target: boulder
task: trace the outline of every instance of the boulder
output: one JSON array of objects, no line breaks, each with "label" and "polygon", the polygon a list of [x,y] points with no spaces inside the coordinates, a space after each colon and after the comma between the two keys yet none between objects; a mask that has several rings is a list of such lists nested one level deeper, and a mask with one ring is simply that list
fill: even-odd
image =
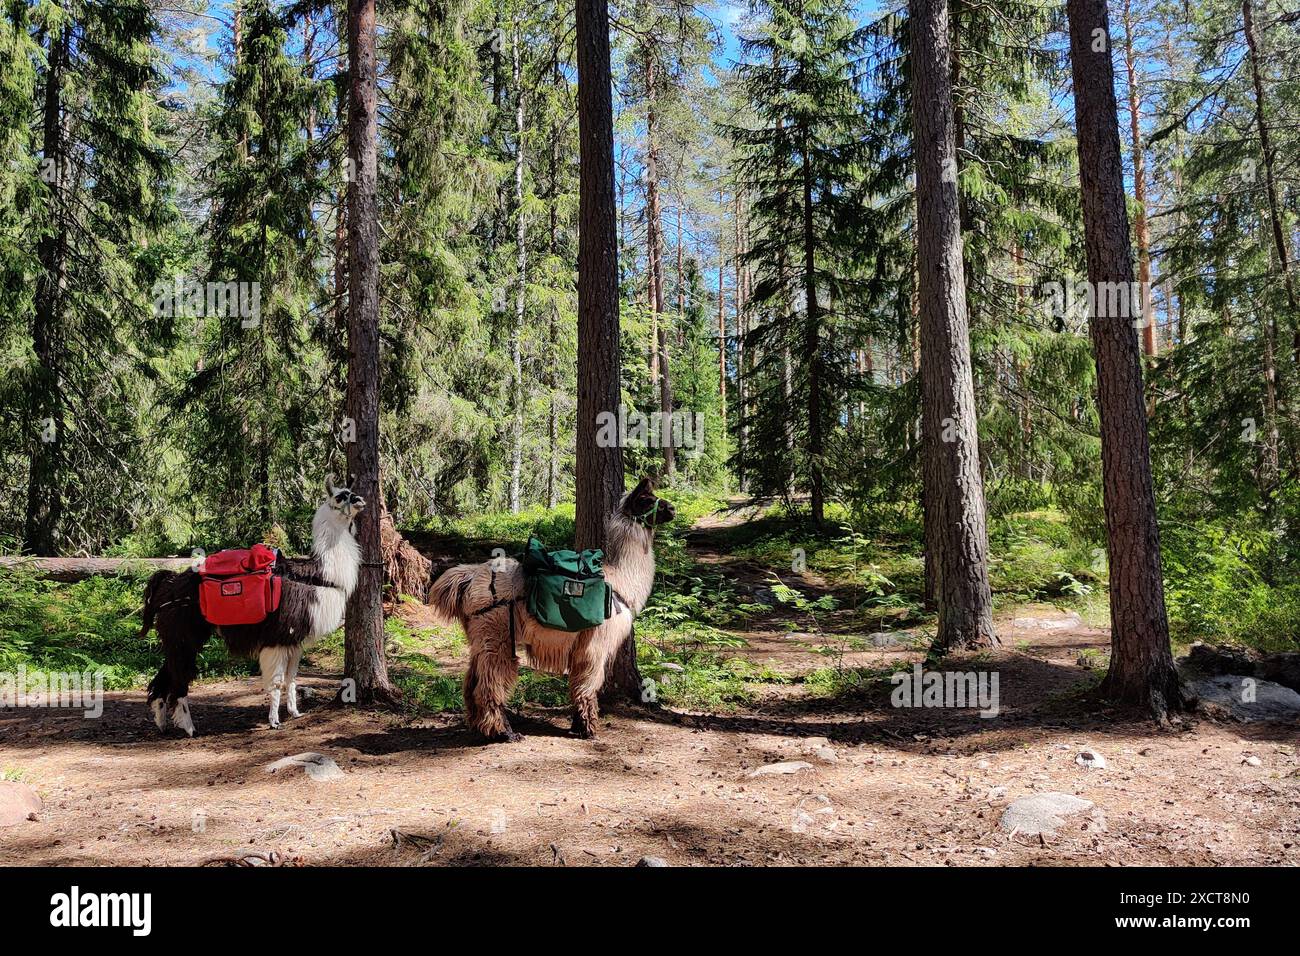
[{"label": "boulder", "polygon": [[36,818],[43,809],[43,803],[35,791],[26,784],[14,781],[0,781],[0,827],[14,826]]},{"label": "boulder", "polygon": [[1019,798],[1008,805],[1002,816],[1000,826],[1008,832],[1030,835],[1052,835],[1065,824],[1065,818],[1091,809],[1094,805],[1091,801],[1068,794],[1056,792],[1050,792]]}]

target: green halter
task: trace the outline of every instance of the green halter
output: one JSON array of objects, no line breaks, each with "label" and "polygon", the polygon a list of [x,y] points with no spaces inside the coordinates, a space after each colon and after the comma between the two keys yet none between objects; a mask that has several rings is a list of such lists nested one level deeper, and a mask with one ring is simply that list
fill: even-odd
[{"label": "green halter", "polygon": [[660,498],[656,497],[654,505],[648,511],[641,515],[633,516],[633,520],[647,527],[651,527],[650,520],[654,518],[663,502]]}]

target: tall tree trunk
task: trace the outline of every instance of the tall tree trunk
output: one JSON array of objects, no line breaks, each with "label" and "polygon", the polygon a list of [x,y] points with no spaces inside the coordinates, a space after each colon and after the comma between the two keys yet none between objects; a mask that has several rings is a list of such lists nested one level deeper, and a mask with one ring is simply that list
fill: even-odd
[{"label": "tall tree trunk", "polygon": [[[347,270],[347,192],[351,176],[347,171],[352,161],[348,145],[347,106],[346,84],[339,84],[336,101],[336,128],[343,138],[342,151],[345,157],[344,172],[337,197],[335,218],[333,275],[335,336],[342,336],[347,327],[347,316],[346,307],[348,283]],[[346,18],[336,14],[340,54],[347,49]]]},{"label": "tall tree trunk", "polygon": [[[1261,40],[1254,22],[1252,0],[1243,0],[1242,7],[1244,28],[1248,49],[1255,102],[1255,116],[1263,160],[1272,235],[1276,259],[1282,275],[1291,316],[1300,316],[1300,304],[1290,266],[1290,258],[1282,221],[1275,167],[1275,156],[1266,114],[1266,103],[1260,63],[1262,57]],[[1300,365],[1300,324],[1296,325],[1293,342],[1293,360]]]},{"label": "tall tree trunk", "polygon": [[1151,285],[1150,237],[1147,213],[1145,157],[1141,133],[1141,102],[1131,6],[1131,0],[1124,0],[1122,17],[1125,34],[1125,56],[1134,183],[1135,214],[1134,231],[1138,253],[1138,279],[1141,298],[1143,350],[1148,357],[1158,355],[1158,342],[1150,291]]},{"label": "tall tree trunk", "polygon": [[[559,303],[553,300],[549,314],[548,338],[551,360],[548,364],[547,380],[548,393],[547,509],[553,509],[558,505],[559,413],[557,396],[558,388],[557,356],[559,315]],[[552,262],[558,255],[559,214],[558,207],[558,181],[560,162],[560,144],[559,121],[557,117],[552,120],[549,178],[549,230],[548,249]],[[560,80],[558,50],[553,49],[551,66],[554,84],[558,87]]]},{"label": "tall tree trunk", "polygon": [[938,518],[936,582],[938,601],[938,630],[933,647],[938,651],[995,646],[987,563],[987,539],[969,339],[956,166],[949,29],[947,0],[911,0],[913,96],[916,177],[918,285],[925,450],[931,461],[923,471],[927,483],[925,519],[927,526]]},{"label": "tall tree trunk", "polygon": [[808,376],[807,406],[810,509],[813,522],[819,525],[824,523],[824,446],[822,430],[823,400],[822,385],[821,311],[816,288],[815,235],[814,231],[812,171],[807,128],[800,128],[800,151],[802,159],[802,190],[804,295],[805,319],[803,333],[803,357]]},{"label": "tall tree trunk", "polygon": [[[1109,548],[1112,651],[1110,667],[1101,689],[1105,696],[1124,704],[1140,706],[1160,718],[1184,702],[1169,643],[1139,346],[1130,316],[1093,316],[1089,326],[1097,369],[1097,398],[1101,424],[1103,496]],[[1132,288],[1133,278],[1106,0],[1067,0],[1087,267],[1091,288]]]},{"label": "tall tree trunk", "polygon": [[664,316],[665,312],[662,215],[661,211],[658,150],[657,78],[656,62],[648,43],[645,54],[645,76],[647,87],[647,228],[651,308],[653,313],[656,362],[661,422],[660,442],[663,456],[665,474],[670,477],[676,472],[676,457],[673,442],[671,417],[673,406],[667,332]]},{"label": "tall tree trunk", "polygon": [[[719,389],[722,429],[724,437],[727,433],[728,423],[727,392],[727,330],[725,312],[724,280],[726,271],[723,231],[725,207],[723,203],[723,193],[719,189],[718,196],[719,222],[718,243],[718,288],[717,292],[718,356]],[[743,444],[740,450],[738,470],[743,474]],[[741,483],[743,488],[743,477]]]},{"label": "tall tree trunk", "polygon": [[509,506],[511,513],[517,514],[521,507],[521,485],[524,437],[524,399],[522,345],[526,306],[527,278],[527,241],[524,207],[524,148],[525,120],[519,25],[517,21],[512,26],[512,81],[516,98],[515,127],[514,199],[516,215],[516,260],[517,280],[514,323],[510,341],[512,368],[511,395],[512,417],[511,456],[509,490]]},{"label": "tall tree trunk", "polygon": [[57,534],[63,508],[65,417],[61,380],[64,361],[63,319],[67,261],[68,201],[70,166],[67,155],[61,87],[68,58],[68,28],[60,27],[50,34],[43,111],[42,175],[49,188],[49,226],[37,243],[37,256],[40,267],[34,292],[33,349],[37,359],[29,402],[30,455],[24,533],[24,550],[39,556],[57,555]]},{"label": "tall tree trunk", "polygon": [[377,214],[377,89],[375,0],[348,0],[349,117],[348,136],[350,167],[348,230],[349,248],[349,302],[347,400],[348,414],[355,426],[355,440],[348,445],[347,458],[354,489],[368,503],[355,522],[362,563],[345,619],[345,678],[354,682],[356,703],[391,703],[396,695],[389,681],[384,653],[382,605],[383,569],[380,528],[382,509],[379,461],[379,252]]},{"label": "tall tree trunk", "polygon": [[[617,238],[615,216],[612,100],[608,8],[606,0],[576,0],[580,160],[578,283],[578,384],[575,480],[576,502],[575,539],[577,549],[605,547],[605,522],[623,492],[623,459],[618,442],[597,442],[601,414],[617,417],[620,398],[620,357]],[[632,634],[611,660],[602,696],[608,699],[639,700],[641,681],[637,666]]]}]

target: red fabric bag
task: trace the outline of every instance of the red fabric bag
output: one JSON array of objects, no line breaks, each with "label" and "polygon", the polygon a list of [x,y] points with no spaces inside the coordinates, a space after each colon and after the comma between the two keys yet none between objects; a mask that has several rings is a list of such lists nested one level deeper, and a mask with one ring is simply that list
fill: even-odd
[{"label": "red fabric bag", "polygon": [[254,624],[260,623],[279,608],[281,593],[281,578],[272,572],[276,556],[273,549],[258,543],[250,549],[233,549],[222,551],[207,557],[200,568],[200,609],[204,618],[215,626]]}]

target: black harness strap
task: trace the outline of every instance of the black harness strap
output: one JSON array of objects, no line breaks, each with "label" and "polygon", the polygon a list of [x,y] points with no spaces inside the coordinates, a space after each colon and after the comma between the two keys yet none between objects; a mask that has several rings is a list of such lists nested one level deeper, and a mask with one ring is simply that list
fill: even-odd
[{"label": "black harness strap", "polygon": [[[498,598],[492,603],[471,613],[470,617],[475,617],[503,607],[510,607],[508,616],[510,637],[512,650],[512,656],[516,655],[516,627],[515,616],[513,612],[513,606],[520,598]],[[495,599],[496,595],[495,580],[497,572],[493,569],[490,580],[490,593]],[[467,581],[462,587],[461,597],[468,586]]]}]

